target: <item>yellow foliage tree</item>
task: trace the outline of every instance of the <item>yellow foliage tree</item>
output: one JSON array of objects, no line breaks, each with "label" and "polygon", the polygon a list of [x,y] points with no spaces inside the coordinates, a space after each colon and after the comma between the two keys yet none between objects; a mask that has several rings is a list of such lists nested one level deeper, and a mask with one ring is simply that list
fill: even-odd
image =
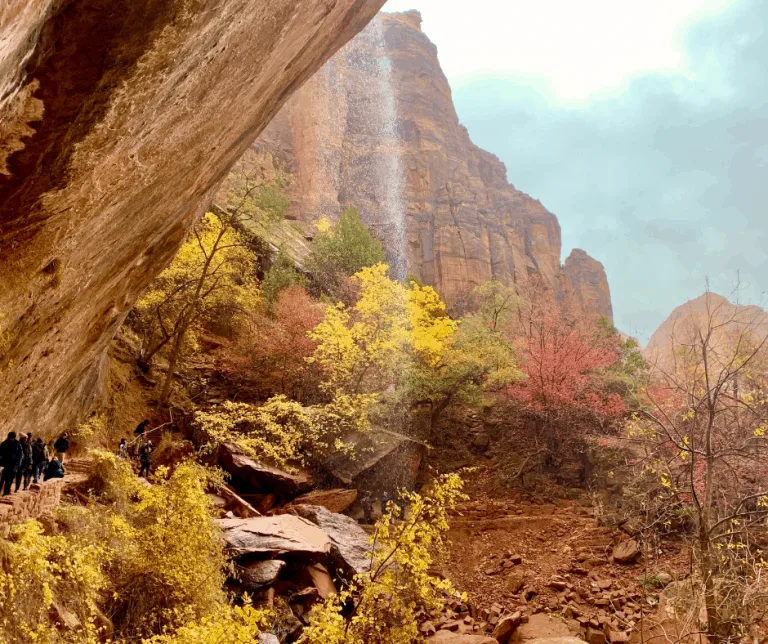
[{"label": "yellow foliage tree", "polygon": [[390,279],[387,265],[379,264],[362,270],[352,277],[359,289],[358,301],[352,306],[338,304],[327,308],[325,318],[310,334],[319,344],[311,359],[321,365],[326,376],[325,388],[331,392],[365,393],[376,396],[393,384],[396,392],[390,402],[398,407],[425,403],[431,405],[431,423],[433,430],[441,413],[454,401],[477,405],[484,391],[499,389],[521,377],[512,347],[502,334],[502,326],[514,306],[514,298],[510,291],[496,282],[491,282],[475,290],[479,310],[458,323],[448,316],[445,305],[433,288],[413,282],[405,285]]},{"label": "yellow foliage tree", "polygon": [[351,394],[380,392],[396,380],[406,367],[415,362],[431,365],[438,363],[446,342],[455,333],[456,323],[447,316],[445,306],[432,287],[413,284],[409,287],[389,278],[389,266],[382,264],[364,268],[352,277],[359,289],[359,297],[352,307],[341,303],[327,307],[324,320],[311,332],[311,337],[319,343],[311,360],[321,365],[327,378],[325,388],[329,391],[340,391]]},{"label": "yellow foliage tree", "polygon": [[136,325],[148,342],[142,353],[141,363],[145,369],[154,355],[168,348],[169,368],[161,391],[161,403],[167,401],[175,371],[183,352],[197,347],[197,333],[218,314],[225,310],[229,315],[238,310],[246,310],[258,301],[258,288],[255,279],[257,257],[239,226],[238,216],[220,210],[207,213],[182,246],[171,265],[156,278],[150,288],[135,305]]},{"label": "yellow foliage tree", "polygon": [[[423,639],[418,630],[417,614],[421,611],[440,611],[447,596],[457,595],[449,581],[429,574],[431,567],[444,556],[447,547],[448,511],[466,496],[461,493],[462,481],[458,474],[441,476],[424,494],[401,492],[410,504],[409,516],[399,518],[399,509],[393,502],[377,524],[372,539],[372,558],[369,571],[356,576],[349,588],[329,598],[310,613],[310,623],[299,641],[303,644],[411,644]],[[351,614],[344,610],[351,605]]]}]

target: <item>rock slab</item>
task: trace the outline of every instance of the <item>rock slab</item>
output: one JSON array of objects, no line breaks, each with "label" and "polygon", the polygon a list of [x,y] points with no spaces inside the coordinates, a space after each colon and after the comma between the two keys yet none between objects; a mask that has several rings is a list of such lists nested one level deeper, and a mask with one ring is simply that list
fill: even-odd
[{"label": "rock slab", "polygon": [[328,534],[311,522],[298,516],[290,515],[278,515],[278,516],[241,519],[223,519],[216,521],[222,530],[227,550],[234,556],[288,554],[294,556],[321,556],[330,554],[331,544]]},{"label": "rock slab", "polygon": [[368,535],[355,520],[347,516],[330,512],[326,508],[319,506],[299,505],[294,508],[297,515],[317,526],[331,539],[331,560],[337,569],[348,577],[361,573],[369,569],[371,560],[370,555],[372,546],[368,543]]},{"label": "rock slab", "polygon": [[634,539],[629,539],[618,544],[614,547],[613,554],[614,561],[620,564],[630,564],[635,562],[640,557],[641,553],[639,545]]},{"label": "rock slab", "polygon": [[435,643],[460,644],[499,644],[495,638],[479,635],[454,633],[447,631],[440,631],[435,635],[428,638],[426,642]]},{"label": "rock slab", "polygon": [[244,455],[238,453],[235,447],[228,444],[220,445],[218,458],[220,466],[232,475],[233,482],[240,492],[250,494],[256,493],[275,494],[284,498],[293,498],[299,494],[310,489],[312,485],[312,479],[304,473],[290,473],[278,468],[268,466]]},{"label": "rock slab", "polygon": [[358,495],[357,490],[339,488],[341,489],[323,490],[316,490],[307,494],[300,496],[293,501],[294,504],[299,504],[321,506],[334,513],[341,513],[348,509],[355,501]]}]

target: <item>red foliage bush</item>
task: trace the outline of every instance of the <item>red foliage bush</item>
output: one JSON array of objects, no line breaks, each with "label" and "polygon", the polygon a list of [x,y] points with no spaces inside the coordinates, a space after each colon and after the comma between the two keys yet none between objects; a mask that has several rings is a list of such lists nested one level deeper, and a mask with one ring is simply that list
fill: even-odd
[{"label": "red foliage bush", "polygon": [[309,338],[308,333],[322,320],[324,307],[315,300],[299,285],[282,290],[273,306],[272,315],[254,313],[238,336],[232,347],[227,349],[219,362],[219,367],[226,378],[242,387],[250,388],[255,397],[264,398],[277,394],[284,394],[303,401],[314,394],[319,380],[319,372],[317,368],[307,363],[306,359],[314,352],[317,343]]}]

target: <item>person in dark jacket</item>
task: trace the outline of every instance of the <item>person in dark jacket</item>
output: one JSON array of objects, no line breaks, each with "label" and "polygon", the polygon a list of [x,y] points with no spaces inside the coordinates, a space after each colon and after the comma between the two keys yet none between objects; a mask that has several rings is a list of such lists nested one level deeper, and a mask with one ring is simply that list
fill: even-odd
[{"label": "person in dark jacket", "polygon": [[55,458],[52,458],[48,463],[45,469],[44,478],[46,481],[52,478],[64,478],[65,474],[63,463]]},{"label": "person in dark jacket", "polygon": [[16,482],[15,491],[18,492],[21,486],[23,479],[23,490],[27,489],[31,478],[32,468],[32,462],[31,439],[29,434],[26,435],[22,434],[19,442],[22,446],[23,456],[21,465],[17,471],[15,481]]},{"label": "person in dark jacket", "polygon": [[360,500],[361,507],[363,511],[363,520],[366,525],[373,523],[372,513],[373,511],[373,498],[371,492],[365,489],[362,494]]},{"label": "person in dark jacket", "polygon": [[22,463],[24,455],[22,446],[16,438],[16,432],[9,432],[6,440],[0,443],[0,465],[3,468],[0,477],[0,486],[3,496],[11,494],[11,486]]},{"label": "person in dark jacket", "polygon": [[150,440],[141,450],[140,455],[140,470],[138,476],[141,477],[143,476],[148,477],[150,473],[151,457],[154,447]]},{"label": "person in dark jacket", "polygon": [[42,438],[37,438],[35,442],[32,445],[32,474],[34,483],[38,483],[44,471],[47,462],[46,453],[46,449],[44,444]]},{"label": "person in dark jacket", "polygon": [[58,460],[63,464],[64,462],[65,455],[69,448],[68,432],[64,432],[54,443],[55,457]]}]

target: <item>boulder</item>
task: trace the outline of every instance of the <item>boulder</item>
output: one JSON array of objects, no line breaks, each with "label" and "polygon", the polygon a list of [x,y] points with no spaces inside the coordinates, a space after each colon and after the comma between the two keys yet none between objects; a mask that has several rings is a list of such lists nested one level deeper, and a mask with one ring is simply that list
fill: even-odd
[{"label": "boulder", "polygon": [[507,644],[513,634],[521,623],[522,619],[522,614],[518,611],[510,615],[503,617],[497,624],[493,631],[492,636],[496,639],[499,644]]},{"label": "boulder", "polygon": [[231,474],[234,485],[240,492],[269,494],[273,493],[285,498],[291,499],[302,493],[311,489],[313,483],[311,478],[303,472],[290,473],[280,469],[264,465],[253,459],[238,453],[235,447],[228,444],[220,445],[218,458],[220,466]]},{"label": "boulder", "polygon": [[[539,613],[531,615],[527,623],[521,624],[517,630],[515,636],[515,641],[524,641],[528,644],[532,641],[540,643],[544,640],[564,640],[573,639],[572,634],[567,625],[560,619],[555,618],[543,613]],[[563,641],[558,644],[574,644],[576,643]]]},{"label": "boulder", "polygon": [[662,587],[666,587],[668,585],[673,581],[673,576],[669,573],[665,572],[657,573],[658,582]]},{"label": "boulder", "polygon": [[584,640],[571,636],[561,636],[563,637],[540,638],[528,640],[527,639],[526,644],[585,644]]},{"label": "boulder", "polygon": [[331,545],[331,559],[338,571],[348,577],[368,570],[370,563],[371,546],[368,541],[368,535],[362,527],[353,519],[347,516],[330,512],[325,508],[320,506],[298,505],[291,509],[299,516],[322,529],[330,537]]},{"label": "boulder", "polygon": [[331,543],[328,534],[311,522],[298,516],[288,515],[279,515],[270,517],[259,517],[243,519],[223,519],[216,521],[222,530],[227,550],[234,556],[288,554],[295,556],[323,556],[330,553]]},{"label": "boulder", "polygon": [[266,586],[270,585],[275,581],[286,564],[283,560],[267,560],[252,562],[242,566],[238,566],[237,573],[241,585],[250,590],[256,591]]},{"label": "boulder", "polygon": [[628,540],[621,542],[614,547],[613,554],[613,558],[616,563],[623,564],[630,564],[635,562],[640,557],[641,553],[638,543],[633,539],[628,539]]},{"label": "boulder", "polygon": [[73,631],[81,628],[82,624],[78,617],[66,607],[61,602],[54,598],[51,603],[50,608],[51,617],[58,627],[59,629]]},{"label": "boulder", "polygon": [[371,490],[381,490],[413,485],[417,477],[424,449],[423,445],[406,436],[392,432],[379,429],[374,429],[368,432],[351,432],[343,436],[343,441],[354,448],[351,454],[344,450],[340,450],[331,455],[324,463],[325,468],[343,484]]},{"label": "boulder", "polygon": [[328,596],[338,593],[332,579],[327,569],[321,563],[308,566],[307,570],[320,597],[325,600]]},{"label": "boulder", "polygon": [[498,644],[498,641],[494,638],[482,635],[453,633],[448,631],[442,630],[435,635],[429,638],[425,641],[432,643],[463,644]]},{"label": "boulder", "polygon": [[507,577],[507,588],[511,593],[516,594],[525,586],[525,575],[523,571],[516,569],[509,573]]},{"label": "boulder", "polygon": [[216,494],[209,493],[205,496],[207,496],[212,506],[217,510],[225,510],[228,505],[226,499],[221,496]]},{"label": "boulder", "polygon": [[472,442],[472,447],[481,450],[485,450],[489,448],[490,444],[490,438],[487,433],[481,432],[477,434]]},{"label": "boulder", "polygon": [[606,644],[606,638],[602,631],[598,629],[591,627],[586,628],[586,639],[589,644]]},{"label": "boulder", "polygon": [[280,644],[280,640],[276,635],[269,633],[263,633],[258,635],[258,644]]},{"label": "boulder", "polygon": [[324,507],[331,512],[337,513],[341,513],[348,509],[357,499],[357,490],[339,488],[341,489],[323,490],[316,490],[297,498],[292,502],[295,504],[300,504],[320,506]]}]

